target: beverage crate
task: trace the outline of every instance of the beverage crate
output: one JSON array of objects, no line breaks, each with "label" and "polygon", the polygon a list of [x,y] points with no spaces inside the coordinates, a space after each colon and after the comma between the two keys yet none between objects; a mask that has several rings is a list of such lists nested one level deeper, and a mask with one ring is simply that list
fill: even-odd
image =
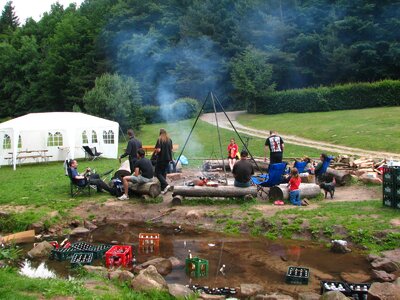
[{"label": "beverage crate", "polygon": [[203,277],[208,276],[208,268],[209,268],[208,264],[208,260],[203,259],[196,257],[192,257],[194,258],[186,258],[185,262],[185,266],[186,272],[190,277]]},{"label": "beverage crate", "polygon": [[382,186],[383,190],[383,195],[385,195],[393,197],[396,193],[397,192],[395,187],[394,184],[386,184]]},{"label": "beverage crate", "polygon": [[160,234],[156,233],[139,233],[139,248],[142,247],[146,246],[153,245],[154,248],[158,248],[159,246],[160,238]]},{"label": "beverage crate", "polygon": [[393,170],[394,169],[386,166],[384,167],[383,168],[383,184],[389,183],[392,184],[394,183],[394,179],[395,175]]},{"label": "beverage crate", "polygon": [[113,245],[106,253],[106,266],[109,267],[116,266],[120,266],[127,267],[132,261],[133,256],[132,253],[132,247],[130,246],[118,245]]},{"label": "beverage crate", "polygon": [[63,248],[55,249],[51,250],[50,258],[53,259],[55,259],[61,261],[69,259],[77,252],[77,250],[71,247],[69,248]]},{"label": "beverage crate", "polygon": [[71,263],[71,267],[76,267],[86,265],[91,265],[93,261],[94,257],[93,258],[93,253],[89,252],[78,252],[73,255],[70,262]]},{"label": "beverage crate", "polygon": [[289,266],[286,274],[285,281],[286,283],[291,284],[298,284],[307,285],[309,281],[309,278],[310,272],[308,268],[301,267]]},{"label": "beverage crate", "polygon": [[98,259],[103,257],[108,250],[111,249],[112,245],[105,244],[102,244],[94,246],[93,251],[94,259]]},{"label": "beverage crate", "polygon": [[326,292],[333,291],[339,291],[345,295],[346,296],[351,296],[351,291],[349,286],[346,282],[330,281],[321,281],[320,284],[321,286],[320,291],[321,295]]},{"label": "beverage crate", "polygon": [[389,207],[394,207],[395,203],[395,202],[392,196],[389,196],[384,194],[383,197],[383,205]]},{"label": "beverage crate", "polygon": [[79,251],[80,252],[94,252],[94,248],[96,247],[88,243],[84,242],[76,242],[71,245],[71,247]]},{"label": "beverage crate", "polygon": [[348,284],[350,291],[350,295],[353,299],[362,300],[367,300],[368,293],[369,287],[370,289],[371,284],[367,283],[348,283]]}]

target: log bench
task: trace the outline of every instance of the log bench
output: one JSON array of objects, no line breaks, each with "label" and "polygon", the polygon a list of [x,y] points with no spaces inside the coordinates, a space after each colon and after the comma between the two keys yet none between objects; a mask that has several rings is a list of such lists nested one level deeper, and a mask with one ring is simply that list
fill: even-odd
[{"label": "log bench", "polygon": [[[282,184],[271,187],[269,190],[269,199],[273,201],[278,200],[288,200],[289,198],[289,190],[287,186],[287,184]],[[316,197],[321,193],[321,189],[318,184],[312,183],[301,183],[299,187],[300,191],[300,196],[302,199],[305,198],[311,198]]]},{"label": "log bench", "polygon": [[132,193],[140,195],[148,195],[153,198],[155,198],[160,195],[161,191],[161,188],[159,182],[155,177],[152,182],[144,183],[139,183],[141,184],[129,182],[129,189]]},{"label": "log bench", "polygon": [[236,197],[253,198],[257,197],[257,189],[255,186],[245,187],[247,188],[236,187],[232,185],[226,186],[211,187],[207,186],[174,186],[172,196],[173,196],[172,203],[174,205],[180,205],[185,197],[212,197],[223,198]]},{"label": "log bench", "polygon": [[[154,145],[143,145],[142,148],[145,152],[146,155],[150,155],[154,152],[155,148]],[[173,144],[173,148],[172,151],[175,152],[179,149],[179,144]]]}]

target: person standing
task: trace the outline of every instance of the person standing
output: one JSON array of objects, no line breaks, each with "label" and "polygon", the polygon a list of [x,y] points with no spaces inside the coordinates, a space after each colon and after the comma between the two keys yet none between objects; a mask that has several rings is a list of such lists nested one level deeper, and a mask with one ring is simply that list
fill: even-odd
[{"label": "person standing", "polygon": [[233,168],[232,172],[235,179],[234,182],[234,186],[239,187],[249,187],[251,184],[251,177],[254,173],[254,169],[252,164],[247,160],[248,152],[244,150],[242,150],[240,154],[241,155],[241,159],[233,166]]},{"label": "person standing", "polygon": [[155,174],[159,181],[160,181],[162,193],[163,194],[167,193],[170,190],[171,186],[167,183],[166,179],[167,169],[168,168],[173,156],[172,153],[173,146],[172,141],[169,137],[165,129],[161,128],[160,130],[159,137],[156,143],[155,147],[155,151],[157,154],[157,158],[155,168]]},{"label": "person standing", "polygon": [[266,157],[268,149],[270,152],[270,164],[278,163],[282,162],[284,146],[284,142],[282,138],[278,135],[276,131],[270,131],[270,135],[266,140],[265,142],[264,161],[266,161]]},{"label": "person standing", "polygon": [[292,168],[291,173],[291,177],[288,184],[289,191],[290,201],[293,205],[299,206],[303,205],[300,199],[300,192],[299,187],[301,183],[301,179],[298,172],[297,168]]},{"label": "person standing", "polygon": [[124,194],[120,197],[117,198],[120,200],[129,200],[128,190],[129,192],[129,181],[136,183],[144,183],[151,182],[153,178],[153,167],[151,161],[145,157],[145,152],[143,149],[139,149],[137,153],[137,160],[134,167],[134,171],[132,176],[124,176],[123,178]]},{"label": "person standing", "polygon": [[119,157],[119,161],[121,164],[121,159],[129,155],[130,170],[133,172],[135,163],[137,160],[137,151],[142,148],[142,144],[140,140],[136,139],[134,135],[134,131],[132,129],[128,129],[127,134],[129,138],[129,140],[127,146],[124,153]]},{"label": "person standing", "polygon": [[230,168],[231,172],[232,171],[237,159],[239,158],[237,157],[238,151],[238,146],[235,142],[235,140],[236,139],[232,138],[230,139],[230,143],[227,148],[228,152],[228,160]]}]

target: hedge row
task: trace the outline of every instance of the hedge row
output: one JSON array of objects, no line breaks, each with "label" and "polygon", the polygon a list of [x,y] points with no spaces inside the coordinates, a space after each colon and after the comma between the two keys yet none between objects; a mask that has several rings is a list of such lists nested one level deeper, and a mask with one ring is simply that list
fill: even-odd
[{"label": "hedge row", "polygon": [[167,105],[159,106],[143,106],[143,113],[145,118],[146,124],[158,123],[175,121],[187,119],[195,117],[200,109],[197,100],[190,98],[180,98],[171,104]]},{"label": "hedge row", "polygon": [[372,83],[355,83],[330,87],[324,87],[303,89],[291,90],[276,92],[261,100],[256,105],[256,113],[273,114],[289,112],[313,112],[339,110],[357,109],[386,106],[396,106],[400,105],[400,81],[390,80],[386,80]]}]

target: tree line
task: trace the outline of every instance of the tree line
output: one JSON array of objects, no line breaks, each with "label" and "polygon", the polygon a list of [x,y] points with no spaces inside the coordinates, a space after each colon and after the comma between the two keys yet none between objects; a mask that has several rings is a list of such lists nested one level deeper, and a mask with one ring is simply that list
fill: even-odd
[{"label": "tree line", "polygon": [[271,91],[355,82],[371,82],[384,79],[399,79],[400,49],[400,2],[384,0],[210,0],[85,0],[78,9],[73,3],[66,8],[56,2],[38,22],[31,19],[20,25],[11,0],[4,6],[0,20],[0,118],[19,116],[29,112],[52,111],[84,111],[138,126],[144,120],[142,116],[130,121],[146,105],[168,105],[183,97],[190,97],[202,102],[210,90],[219,96],[226,108],[246,108],[251,103],[264,100]]}]

